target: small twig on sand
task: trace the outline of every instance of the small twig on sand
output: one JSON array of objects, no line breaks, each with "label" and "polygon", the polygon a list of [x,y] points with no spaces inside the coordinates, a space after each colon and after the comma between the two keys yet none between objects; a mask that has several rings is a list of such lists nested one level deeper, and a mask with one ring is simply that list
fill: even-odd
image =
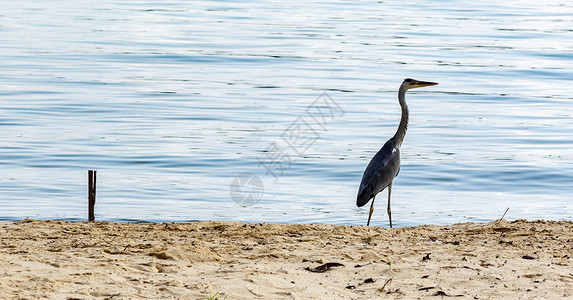
[{"label": "small twig on sand", "polygon": [[505,216],[509,209],[509,207],[508,207],[500,219],[499,218],[495,224],[496,225],[498,225],[502,220]]},{"label": "small twig on sand", "polygon": [[380,292],[384,291],[385,287],[392,281],[392,277],[388,278],[385,278],[385,281],[383,285],[379,290],[380,291],[382,291]]}]

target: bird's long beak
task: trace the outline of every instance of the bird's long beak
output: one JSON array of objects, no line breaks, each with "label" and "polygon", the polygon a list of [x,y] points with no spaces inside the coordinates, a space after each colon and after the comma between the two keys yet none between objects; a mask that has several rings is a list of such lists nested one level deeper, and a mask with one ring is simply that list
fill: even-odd
[{"label": "bird's long beak", "polygon": [[438,85],[438,83],[432,82],[421,81],[417,81],[413,84],[417,87],[422,87]]}]

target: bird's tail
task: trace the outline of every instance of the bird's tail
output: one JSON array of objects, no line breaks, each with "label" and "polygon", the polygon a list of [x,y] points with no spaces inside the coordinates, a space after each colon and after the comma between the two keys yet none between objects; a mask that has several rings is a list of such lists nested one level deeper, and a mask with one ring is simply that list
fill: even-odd
[{"label": "bird's tail", "polygon": [[359,207],[361,207],[365,205],[369,202],[372,197],[372,195],[366,190],[368,189],[363,189],[358,195],[356,205]]}]

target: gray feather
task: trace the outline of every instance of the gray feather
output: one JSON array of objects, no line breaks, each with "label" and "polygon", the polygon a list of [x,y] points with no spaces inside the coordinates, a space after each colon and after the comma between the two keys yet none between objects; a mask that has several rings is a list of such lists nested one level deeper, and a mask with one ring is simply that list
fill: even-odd
[{"label": "gray feather", "polygon": [[372,159],[364,172],[357,197],[357,206],[361,207],[368,203],[373,197],[387,187],[399,173],[400,165],[400,157],[399,148],[395,145],[394,137],[393,139],[388,140]]}]

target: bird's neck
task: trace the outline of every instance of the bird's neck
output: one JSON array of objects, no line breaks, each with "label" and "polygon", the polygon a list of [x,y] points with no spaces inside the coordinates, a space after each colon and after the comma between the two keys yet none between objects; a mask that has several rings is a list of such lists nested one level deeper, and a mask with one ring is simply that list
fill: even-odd
[{"label": "bird's neck", "polygon": [[397,147],[400,147],[402,143],[405,136],[408,124],[409,115],[409,111],[405,99],[405,94],[408,89],[403,86],[401,86],[399,90],[398,95],[399,103],[401,107],[401,119],[396,133],[393,138]]}]

